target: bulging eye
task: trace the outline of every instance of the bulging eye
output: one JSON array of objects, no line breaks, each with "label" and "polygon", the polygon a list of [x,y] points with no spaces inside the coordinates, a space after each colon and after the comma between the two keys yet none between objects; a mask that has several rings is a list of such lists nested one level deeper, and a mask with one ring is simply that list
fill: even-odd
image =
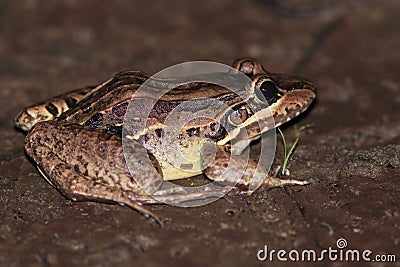
[{"label": "bulging eye", "polygon": [[[276,85],[273,81],[267,80],[269,81],[264,81],[259,87],[259,89],[256,89],[256,93],[259,99],[263,101],[263,102],[266,100],[268,103],[270,105],[275,102],[279,94],[279,92]],[[263,97],[259,97],[262,96],[259,94],[262,94]],[[265,99],[264,101],[263,96]]]},{"label": "bulging eye", "polygon": [[248,113],[245,107],[243,106],[238,109],[232,112],[229,116],[230,120],[233,124],[238,125],[246,121],[248,117]]}]

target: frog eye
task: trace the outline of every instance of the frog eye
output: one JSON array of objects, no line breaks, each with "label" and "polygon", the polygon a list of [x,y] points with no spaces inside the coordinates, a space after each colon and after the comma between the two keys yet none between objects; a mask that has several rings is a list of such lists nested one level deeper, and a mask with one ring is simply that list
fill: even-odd
[{"label": "frog eye", "polygon": [[276,85],[273,81],[269,80],[267,81],[262,82],[262,83],[259,87],[259,89],[256,89],[256,94],[261,101],[265,102],[265,100],[271,105],[273,103],[274,103],[277,98],[279,94],[279,92]]},{"label": "frog eye", "polygon": [[232,112],[229,116],[230,121],[234,124],[237,125],[238,125],[246,121],[248,117],[248,113],[245,107],[243,106],[238,109]]}]

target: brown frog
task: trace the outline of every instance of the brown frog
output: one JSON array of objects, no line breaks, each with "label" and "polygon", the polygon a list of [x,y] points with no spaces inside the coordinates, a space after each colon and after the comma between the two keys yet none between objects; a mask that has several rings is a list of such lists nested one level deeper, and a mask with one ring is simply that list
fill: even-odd
[{"label": "brown frog", "polygon": [[[154,103],[153,111],[145,118],[146,126],[144,130],[135,134],[127,134],[126,143],[123,149],[121,137],[123,133],[124,117],[134,94],[150,76],[138,71],[123,71],[97,86],[87,87],[70,92],[22,110],[15,120],[16,126],[28,133],[25,146],[26,151],[46,179],[65,196],[73,200],[92,200],[125,204],[158,220],[156,216],[143,207],[142,204],[169,203],[178,203],[197,199],[222,196],[212,190],[180,194],[167,191],[158,191],[156,198],[138,185],[138,181],[147,185],[147,189],[154,192],[160,185],[156,177],[161,175],[163,180],[171,180],[194,176],[203,173],[209,178],[223,184],[234,184],[241,189],[248,188],[253,175],[260,166],[252,160],[247,160],[240,179],[231,181],[229,177],[220,177],[231,159],[233,166],[243,164],[241,157],[232,159],[231,146],[233,138],[237,138],[244,130],[250,141],[258,139],[263,133],[288,121],[305,111],[316,97],[316,87],[308,81],[285,75],[268,73],[257,60],[245,58],[234,61],[233,67],[250,78],[251,82],[248,86],[234,90],[220,86],[201,82],[178,86],[170,90]],[[177,168],[166,161],[159,146],[160,140],[165,134],[165,118],[173,108],[186,100],[217,99],[229,108],[217,111],[213,119],[203,118],[191,121],[181,128],[177,138],[167,139],[171,143],[177,143],[186,149],[185,154],[195,157],[200,157],[200,165],[182,164]],[[268,175],[268,171],[263,169],[261,186],[266,188],[297,184],[304,185],[307,181],[283,180]],[[203,149],[205,145],[204,139],[215,146],[213,158],[205,167],[201,160],[210,156]],[[271,119],[276,123],[272,126],[264,127],[254,126],[257,121]],[[152,93],[150,89],[144,96],[134,99],[139,109],[143,98],[152,98]],[[205,101],[198,104],[198,109],[211,110],[209,102]],[[126,160],[130,160],[130,172],[126,165]],[[149,158],[148,162],[138,160],[145,157]],[[247,147],[242,145],[238,154]],[[228,135],[227,127],[231,129]]]}]

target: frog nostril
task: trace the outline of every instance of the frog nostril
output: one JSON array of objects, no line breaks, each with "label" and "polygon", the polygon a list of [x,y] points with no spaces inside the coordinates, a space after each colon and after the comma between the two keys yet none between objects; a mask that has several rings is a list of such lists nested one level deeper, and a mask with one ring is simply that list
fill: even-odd
[{"label": "frog nostril", "polygon": [[291,85],[289,89],[292,90],[298,89],[302,89],[304,86],[304,82],[300,81],[299,82],[295,82]]}]

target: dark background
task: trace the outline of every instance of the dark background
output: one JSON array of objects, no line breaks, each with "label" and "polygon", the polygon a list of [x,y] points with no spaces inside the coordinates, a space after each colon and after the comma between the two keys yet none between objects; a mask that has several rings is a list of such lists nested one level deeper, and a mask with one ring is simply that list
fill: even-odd
[{"label": "dark background", "polygon": [[[400,261],[400,111],[400,68],[399,1],[370,0],[338,1],[291,0],[217,1],[101,1],[93,0],[77,1],[13,0],[0,2],[0,207],[0,266],[64,266],[68,261],[70,266],[179,266],[267,266],[268,262],[259,262],[255,254],[266,245],[271,249],[335,249],[337,238],[345,238],[350,249],[370,249],[375,254],[395,254]],[[122,69],[138,69],[151,74],[176,63],[194,60],[208,60],[230,64],[236,57],[254,56],[271,72],[296,74],[308,78],[318,86],[318,101],[309,112],[284,129],[287,139],[294,140],[293,124],[302,125],[313,123],[314,127],[304,132],[289,164],[292,178],[315,180],[311,186],[274,189],[247,197],[229,196],[232,201],[220,200],[207,206],[186,209],[162,205],[148,207],[166,221],[163,229],[131,209],[118,206],[96,203],[75,203],[66,199],[45,182],[23,152],[24,134],[14,130],[13,117],[23,107],[75,88],[99,83]],[[348,266],[345,262],[328,262],[320,266]],[[277,157],[282,159],[282,147],[279,141]],[[387,266],[380,262],[371,266]]]}]

